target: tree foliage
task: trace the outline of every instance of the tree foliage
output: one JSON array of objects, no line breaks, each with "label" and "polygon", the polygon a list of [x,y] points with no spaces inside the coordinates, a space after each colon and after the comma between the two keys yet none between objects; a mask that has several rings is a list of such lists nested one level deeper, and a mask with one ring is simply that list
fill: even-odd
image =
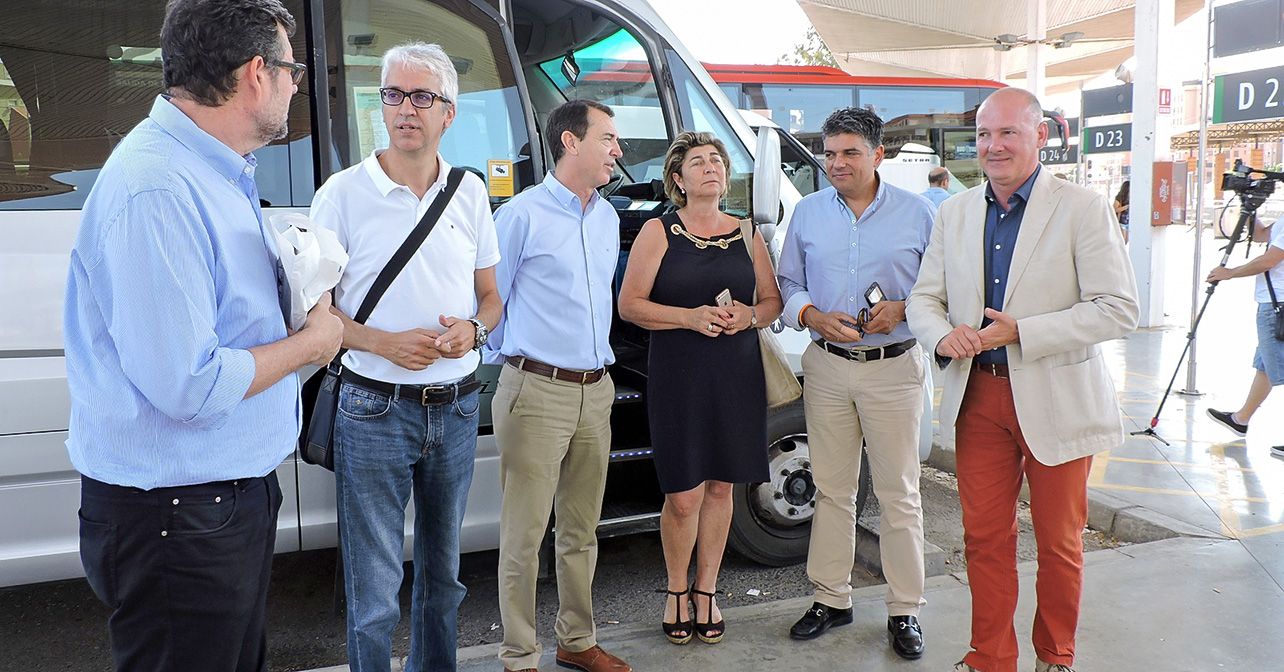
[{"label": "tree foliage", "polygon": [[806,65],[820,65],[838,67],[838,63],[830,50],[825,44],[814,27],[809,27],[803,42],[796,44],[792,52],[784,54],[777,60],[781,64]]}]

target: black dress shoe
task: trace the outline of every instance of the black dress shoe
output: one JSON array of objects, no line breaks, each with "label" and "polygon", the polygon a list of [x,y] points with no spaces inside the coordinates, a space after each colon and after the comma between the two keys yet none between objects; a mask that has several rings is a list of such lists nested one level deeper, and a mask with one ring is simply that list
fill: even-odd
[{"label": "black dress shoe", "polygon": [[849,624],[853,621],[852,608],[841,609],[830,607],[817,602],[791,627],[790,634],[791,638],[798,640],[810,640],[822,634],[831,627]]},{"label": "black dress shoe", "polygon": [[895,653],[905,659],[917,659],[921,657],[924,651],[924,642],[921,628],[915,616],[902,615],[889,617],[888,622],[888,632],[892,647]]}]

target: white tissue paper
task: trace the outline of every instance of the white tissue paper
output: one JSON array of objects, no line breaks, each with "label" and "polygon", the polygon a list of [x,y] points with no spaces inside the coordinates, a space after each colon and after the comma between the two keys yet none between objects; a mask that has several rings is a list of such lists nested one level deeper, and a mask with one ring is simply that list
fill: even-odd
[{"label": "white tissue paper", "polygon": [[291,305],[289,325],[292,330],[303,328],[309,310],[315,306],[321,295],[336,286],[350,257],[339,243],[335,232],[314,225],[308,216],[298,213],[273,214],[269,219],[269,226],[275,241],[284,273]]}]

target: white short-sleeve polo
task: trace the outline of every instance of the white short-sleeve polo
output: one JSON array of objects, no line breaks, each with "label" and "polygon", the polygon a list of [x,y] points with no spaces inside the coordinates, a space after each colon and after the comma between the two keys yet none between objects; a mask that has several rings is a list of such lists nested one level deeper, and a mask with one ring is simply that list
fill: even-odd
[{"label": "white short-sleeve polo", "polygon": [[[493,266],[501,259],[485,184],[475,174],[466,174],[435,228],[388,289],[367,320],[366,326],[393,333],[418,328],[444,333],[439,316],[471,318],[477,309],[473,271]],[[354,316],[379,273],[399,248],[445,186],[450,165],[438,155],[439,177],[421,200],[412,191],[389,178],[376,158],[385,150],[377,150],[362,162],[331,176],[315,195],[310,215],[317,225],[333,230],[351,258],[335,292],[335,303],[345,315]],[[474,351],[459,359],[440,358],[422,371],[411,371],[377,355],[353,350],[345,354],[344,366],[363,377],[390,383],[422,385],[455,382],[474,372],[481,358]]]}]

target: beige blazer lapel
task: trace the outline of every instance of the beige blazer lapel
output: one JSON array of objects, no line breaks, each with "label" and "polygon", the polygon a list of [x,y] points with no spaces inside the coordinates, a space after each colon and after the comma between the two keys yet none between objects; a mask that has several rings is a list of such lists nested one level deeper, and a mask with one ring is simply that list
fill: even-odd
[{"label": "beige blazer lapel", "polygon": [[1060,199],[1056,193],[1058,185],[1053,183],[1056,179],[1048,170],[1041,170],[1032,187],[1031,194],[1021,221],[1020,227],[1009,270],[1003,305],[1007,307],[1014,288],[1019,285],[1021,278],[1031,259],[1039,241],[1059,203]]},{"label": "beige blazer lapel", "polygon": [[[966,207],[959,240],[965,244],[966,248],[961,254],[970,266],[969,273],[977,302],[983,312],[985,300],[985,252],[984,247],[987,204],[985,197],[985,186],[972,192],[972,200]],[[978,328],[982,315],[976,315],[974,326]],[[966,316],[971,321],[972,316]]]}]

